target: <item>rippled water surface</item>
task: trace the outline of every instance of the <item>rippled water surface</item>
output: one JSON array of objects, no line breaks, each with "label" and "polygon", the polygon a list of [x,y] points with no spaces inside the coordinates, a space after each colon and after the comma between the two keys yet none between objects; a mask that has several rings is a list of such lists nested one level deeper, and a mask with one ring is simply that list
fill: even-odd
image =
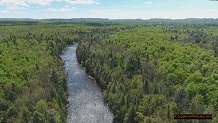
[{"label": "rippled water surface", "polygon": [[101,91],[97,84],[90,80],[82,69],[77,61],[76,55],[76,51],[77,45],[73,45],[68,47],[68,48],[61,56],[62,59],[65,63],[64,68],[65,66],[65,71],[68,76],[68,85],[69,95],[68,100],[69,102],[68,107],[68,111],[67,122],[70,123],[111,123],[113,120],[113,115],[106,104],[104,104],[102,92]]}]

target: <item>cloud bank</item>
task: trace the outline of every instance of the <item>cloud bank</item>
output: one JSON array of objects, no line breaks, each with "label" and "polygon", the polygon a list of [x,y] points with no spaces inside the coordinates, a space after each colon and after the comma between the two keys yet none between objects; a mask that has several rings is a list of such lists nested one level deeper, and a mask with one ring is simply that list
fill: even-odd
[{"label": "cloud bank", "polygon": [[144,4],[149,5],[153,4],[153,3],[149,1],[150,2],[144,2]]},{"label": "cloud bank", "polygon": [[97,1],[93,0],[0,0],[0,4],[1,6],[12,7],[27,7],[31,5],[32,4],[44,6],[48,5],[53,2],[65,2],[71,4],[79,4],[83,5],[87,4],[91,5],[89,4],[100,4]]}]

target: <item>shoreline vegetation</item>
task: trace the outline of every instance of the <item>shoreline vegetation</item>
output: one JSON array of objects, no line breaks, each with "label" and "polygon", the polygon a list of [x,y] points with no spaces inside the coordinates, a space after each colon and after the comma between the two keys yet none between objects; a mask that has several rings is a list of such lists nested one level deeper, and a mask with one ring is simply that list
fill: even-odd
[{"label": "shoreline vegetation", "polygon": [[67,111],[66,107],[68,94],[67,90],[66,75],[64,74],[63,63],[59,56],[64,49],[75,42],[78,43],[77,54],[78,61],[89,77],[101,86],[106,101],[115,116],[114,122],[120,123],[167,122],[175,123],[180,122],[201,122],[197,120],[182,120],[178,121],[173,119],[173,114],[190,113],[198,113],[213,114],[213,120],[205,120],[205,122],[218,122],[218,83],[218,42],[218,30],[217,19],[212,19],[209,23],[208,19],[197,19],[175,20],[154,19],[145,21],[141,20],[130,20],[126,21],[118,20],[114,21],[97,19],[87,19],[85,23],[78,20],[60,20],[26,21],[20,20],[14,21],[0,20],[0,107],[0,122],[17,123],[34,122],[32,123],[57,122],[66,122]]}]

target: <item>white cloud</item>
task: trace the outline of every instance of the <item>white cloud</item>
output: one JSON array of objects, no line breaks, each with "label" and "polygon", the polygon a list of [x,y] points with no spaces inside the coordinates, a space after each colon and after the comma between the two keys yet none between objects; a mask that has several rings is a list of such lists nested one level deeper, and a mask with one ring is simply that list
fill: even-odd
[{"label": "white cloud", "polygon": [[57,1],[55,0],[0,0],[0,5],[7,6],[25,6],[26,7],[30,5],[28,4],[35,4],[41,5],[45,6],[43,5],[48,5],[53,1]]},{"label": "white cloud", "polygon": [[218,14],[215,13],[218,13],[218,9],[187,9],[187,10],[169,11],[130,11],[112,10],[93,10],[89,11],[89,17],[96,18],[94,17],[101,18],[118,19],[134,19],[139,18],[143,19],[158,18],[163,18],[176,19],[193,18],[218,18]]},{"label": "white cloud", "polygon": [[7,7],[20,6],[28,6],[28,4],[24,1],[26,0],[0,0],[0,5],[7,6]]},{"label": "white cloud", "polygon": [[61,9],[53,8],[49,8],[46,10],[53,12],[63,12],[72,11],[76,8],[59,8]]},{"label": "white cloud", "polygon": [[57,0],[24,0],[29,4],[35,4],[42,5],[43,6],[48,5],[52,2]]},{"label": "white cloud", "polygon": [[0,0],[0,6],[4,6],[13,8],[14,6],[14,8],[21,7],[27,7],[31,5],[32,4],[44,6],[48,5],[53,2],[55,1],[59,2],[63,2],[71,4],[98,4],[100,3],[94,0]]},{"label": "white cloud", "polygon": [[64,5],[65,8],[69,8],[71,6],[69,5]]},{"label": "white cloud", "polygon": [[6,9],[6,10],[11,11],[22,10],[26,10],[26,8],[21,6],[22,7],[18,6],[8,6]]},{"label": "white cloud", "polygon": [[58,9],[54,8],[49,8],[46,10],[53,12],[58,11]]},{"label": "white cloud", "polygon": [[94,0],[63,0],[66,2],[72,4],[79,4],[83,5],[87,4],[91,5],[89,4],[99,4],[99,2],[97,2]]},{"label": "white cloud", "polygon": [[70,9],[66,8],[61,8],[60,11],[70,11]]},{"label": "white cloud", "polygon": [[30,13],[21,11],[17,11],[19,12],[16,12],[16,14],[21,15],[30,15]]},{"label": "white cloud", "polygon": [[144,4],[149,5],[153,4],[153,3],[149,1],[150,2],[144,2]]},{"label": "white cloud", "polygon": [[7,10],[2,10],[1,12],[0,10],[0,14],[7,14],[11,12]]}]

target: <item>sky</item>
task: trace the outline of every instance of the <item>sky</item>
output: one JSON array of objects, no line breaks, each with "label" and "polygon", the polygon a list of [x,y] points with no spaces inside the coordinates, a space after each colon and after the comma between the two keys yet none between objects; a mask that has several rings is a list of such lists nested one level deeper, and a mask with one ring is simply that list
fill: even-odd
[{"label": "sky", "polygon": [[173,19],[196,18],[218,18],[218,0],[211,1],[209,0],[0,0],[0,18],[32,18],[37,19],[60,18],[66,19],[75,18],[98,18],[119,19],[143,19],[158,18]]}]

